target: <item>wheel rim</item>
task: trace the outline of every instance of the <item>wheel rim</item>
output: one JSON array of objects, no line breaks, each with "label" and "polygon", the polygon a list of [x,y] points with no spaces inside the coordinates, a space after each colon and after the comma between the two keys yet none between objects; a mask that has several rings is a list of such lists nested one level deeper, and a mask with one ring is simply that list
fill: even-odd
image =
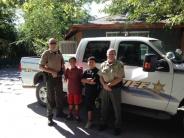
[{"label": "wheel rim", "polygon": [[42,102],[46,104],[47,100],[47,91],[46,87],[41,87],[39,91],[39,97],[41,101]]}]

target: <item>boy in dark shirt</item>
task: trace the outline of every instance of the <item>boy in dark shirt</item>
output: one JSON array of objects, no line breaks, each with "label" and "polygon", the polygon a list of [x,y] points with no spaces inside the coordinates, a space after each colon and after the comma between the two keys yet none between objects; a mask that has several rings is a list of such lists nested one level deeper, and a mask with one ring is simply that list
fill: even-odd
[{"label": "boy in dark shirt", "polygon": [[76,64],[76,59],[75,57],[71,57],[69,60],[70,66],[70,68],[67,68],[65,72],[65,81],[68,81],[68,95],[67,93],[68,99],[69,109],[69,113],[67,117],[68,120],[72,119],[73,115],[72,113],[73,107],[74,105],[75,107],[75,119],[78,121],[80,121],[79,110],[79,105],[81,101],[81,92],[82,94],[81,81],[82,73],[83,73],[82,69],[77,67]]},{"label": "boy in dark shirt", "polygon": [[95,57],[89,57],[88,59],[88,63],[89,69],[85,70],[83,74],[81,82],[84,84],[85,90],[85,98],[86,106],[88,113],[88,120],[86,125],[85,128],[90,128],[92,124],[93,114],[92,115],[95,105],[95,100],[97,97],[99,93],[100,82],[99,81],[99,75],[97,74],[98,70],[96,67],[96,61]]}]

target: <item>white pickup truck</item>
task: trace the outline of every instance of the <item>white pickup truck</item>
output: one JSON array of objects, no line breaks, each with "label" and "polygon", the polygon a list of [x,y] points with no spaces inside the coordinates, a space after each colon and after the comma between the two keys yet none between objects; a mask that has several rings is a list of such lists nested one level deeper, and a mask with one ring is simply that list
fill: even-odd
[{"label": "white pickup truck", "polygon": [[[184,124],[184,113],[183,115],[184,107],[184,70],[175,68],[175,64],[167,57],[160,40],[154,38],[140,37],[99,37],[97,38],[86,38],[82,39],[78,46],[75,56],[76,56],[78,62],[77,64],[84,69],[88,68],[87,67],[87,58],[90,56],[95,56],[97,60],[97,67],[99,67],[102,62],[106,60],[106,52],[108,48],[115,48],[117,52],[117,59],[122,61],[125,66],[125,77],[122,83],[122,94],[121,98],[122,100],[123,110],[128,111],[147,116],[163,119],[167,119],[173,116],[177,115],[179,118],[181,123]],[[37,96],[38,100],[41,104],[45,103],[46,95],[46,91],[43,73],[38,70],[38,64],[39,58],[22,57],[21,61],[22,71],[21,73],[23,84],[33,85],[37,86]]]}]

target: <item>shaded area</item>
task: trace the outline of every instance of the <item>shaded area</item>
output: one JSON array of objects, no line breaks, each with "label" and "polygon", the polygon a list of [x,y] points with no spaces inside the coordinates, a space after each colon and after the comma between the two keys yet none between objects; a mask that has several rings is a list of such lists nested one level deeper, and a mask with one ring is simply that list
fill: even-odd
[{"label": "shaded area", "polygon": [[[78,137],[83,138],[89,137],[90,138],[94,138],[94,136],[100,138],[104,138],[111,137],[107,136],[104,137],[103,134],[98,133],[97,134],[95,129],[93,126],[93,129],[85,129],[84,127],[87,119],[86,117],[85,110],[83,106],[81,106],[81,117],[82,121],[80,122],[74,121],[76,120],[69,121],[63,118],[56,118],[55,115],[53,119],[60,122],[55,125],[54,124],[55,129],[63,136],[67,137],[68,138],[74,138]],[[36,102],[28,105],[26,106],[29,108],[34,112],[46,118],[46,108],[41,106]],[[65,107],[65,111],[67,114],[67,107]]]},{"label": "shaded area", "polygon": [[[122,133],[119,137],[119,138],[123,137],[130,138],[182,138],[184,137],[183,130],[177,126],[173,120],[161,120],[149,118],[128,113],[123,112],[122,129]],[[113,115],[109,114],[111,117],[108,129],[102,132],[97,131],[97,126],[95,126],[91,129],[86,129],[84,128],[86,121],[86,117],[87,115],[84,107],[82,104],[81,109],[81,114],[82,122],[79,123],[75,121],[66,121],[65,119],[55,118],[54,116],[54,120],[56,120],[58,124],[54,126],[55,128],[60,134],[70,138],[79,137],[81,138],[86,137],[93,138],[91,137],[100,138],[111,138],[115,136],[112,134],[113,122]],[[0,70],[0,80],[6,80],[6,79],[14,81],[14,80],[18,79],[19,75],[19,74],[16,69],[7,69],[5,70]],[[41,106],[36,102],[27,105],[27,107],[33,111],[35,113],[46,118],[46,108]],[[0,93],[3,100],[3,95],[4,94]],[[65,110],[67,113],[67,107],[66,105]],[[96,122],[98,125],[98,118]],[[97,114],[100,112],[96,113]]]},{"label": "shaded area", "polygon": [[[123,112],[122,128],[122,132],[120,136],[117,137],[136,138],[144,138],[142,137],[151,138],[183,138],[184,136],[182,128],[181,128],[172,120],[162,120],[145,117]],[[100,138],[114,137],[113,132],[113,124],[113,117],[111,113],[111,117],[108,129],[100,133],[97,129],[97,124],[93,127],[90,129],[86,129],[84,128],[86,121],[86,115],[84,107],[81,107],[81,112],[82,122],[78,123],[74,121],[68,121],[64,119],[59,119],[54,117],[54,120],[56,120],[62,123],[63,125],[59,125],[59,124],[55,126],[55,129],[63,135],[70,138],[77,137],[102,137]],[[28,105],[28,107],[36,113],[45,117],[46,117],[46,108],[42,107],[38,104],[37,103],[33,103]],[[62,127],[65,126],[71,130],[74,134],[73,134]],[[80,130],[81,129],[82,129],[88,133],[90,135],[88,135]]]},{"label": "shaded area", "polygon": [[174,120],[164,120],[154,119],[146,117],[126,113],[123,118],[124,128],[122,133],[123,133],[125,137],[130,137],[142,138],[143,136],[147,138],[183,138],[184,136],[182,128],[178,126]]},{"label": "shaded area", "polygon": [[0,93],[13,93],[17,95],[18,95],[22,94],[17,90],[21,90],[22,88],[22,87],[20,79],[20,75],[17,69],[15,68],[7,68],[5,69],[0,69]]},{"label": "shaded area", "polygon": [[3,68],[5,69],[0,69],[0,80],[9,80],[14,81],[17,80],[15,81],[19,80],[20,76],[20,73],[19,73],[17,68]]}]

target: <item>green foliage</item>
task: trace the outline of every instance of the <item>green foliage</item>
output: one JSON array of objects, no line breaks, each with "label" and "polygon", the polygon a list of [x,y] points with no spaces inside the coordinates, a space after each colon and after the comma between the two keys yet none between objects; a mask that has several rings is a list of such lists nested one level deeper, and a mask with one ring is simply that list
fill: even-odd
[{"label": "green foliage", "polygon": [[15,42],[16,36],[16,30],[14,26],[14,20],[15,14],[14,14],[15,12],[14,5],[12,5],[12,3],[8,1],[4,1],[0,0],[0,59],[2,58],[6,58],[10,52],[10,48],[9,43],[13,42],[14,40]]},{"label": "green foliage", "polygon": [[0,0],[0,67],[3,66],[19,64],[17,63],[20,61],[20,57],[26,55],[33,55],[34,53],[34,49],[33,51],[31,46],[31,48],[27,47],[27,44],[16,43],[17,38],[18,34],[17,30],[15,26],[16,26],[15,22],[17,17],[16,16],[16,10],[23,2],[23,0]]},{"label": "green foliage", "polygon": [[87,13],[82,7],[82,5],[87,1],[85,0],[55,0],[28,0],[30,1],[26,1],[22,6],[22,9],[24,13],[25,24],[21,25],[20,31],[22,34],[20,38],[22,40],[24,40],[24,38],[28,38],[32,40],[31,43],[37,50],[36,53],[40,54],[46,46],[46,42],[50,37],[54,37],[59,40],[63,39],[66,32],[72,24],[79,23],[83,23],[88,21],[90,17]]},{"label": "green foliage", "polygon": [[0,33],[1,31],[0,36],[0,38],[7,40],[11,40],[10,41],[15,39],[15,32],[14,34],[15,30],[14,23],[15,11],[13,7],[12,7],[10,3],[2,1],[3,0],[0,0]]},{"label": "green foliage", "polygon": [[[122,14],[126,14],[130,15],[128,16],[130,20],[143,20],[147,22],[154,23],[162,21],[164,21],[171,26],[184,23],[184,0],[110,0],[111,2],[111,4],[105,8],[105,12],[110,14],[113,15]],[[107,0],[96,0],[96,1],[100,2],[104,2]]]},{"label": "green foliage", "polygon": [[[93,0],[0,0],[0,59],[0,63],[8,64],[6,62],[10,64],[18,63],[18,62],[22,56],[31,56],[36,54],[39,55],[43,50],[47,49],[47,40],[51,37],[55,37],[59,41],[63,39],[66,32],[71,25],[77,23],[85,23],[91,18],[88,14],[83,7],[83,4],[91,2]],[[17,15],[17,9],[23,12],[24,23],[17,27],[15,21],[17,21],[18,16]]]}]

